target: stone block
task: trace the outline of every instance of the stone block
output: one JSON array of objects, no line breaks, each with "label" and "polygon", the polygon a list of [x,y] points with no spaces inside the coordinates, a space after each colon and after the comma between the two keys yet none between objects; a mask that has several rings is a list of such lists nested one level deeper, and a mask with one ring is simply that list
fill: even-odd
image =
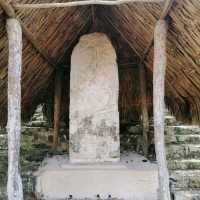
[{"label": "stone block", "polygon": [[67,199],[71,194],[74,199],[88,199],[92,200],[97,199],[97,194],[101,197],[99,199],[111,199],[107,196],[112,195],[113,199],[134,200],[157,200],[158,177],[157,170],[157,165],[149,162],[141,162],[145,158],[136,154],[126,156],[122,156],[121,162],[115,163],[107,163],[85,164],[73,164],[69,163],[66,156],[57,156],[44,161],[45,165],[44,164],[36,174],[37,177],[36,182],[36,190],[39,200],[42,195],[44,200],[62,200]]}]

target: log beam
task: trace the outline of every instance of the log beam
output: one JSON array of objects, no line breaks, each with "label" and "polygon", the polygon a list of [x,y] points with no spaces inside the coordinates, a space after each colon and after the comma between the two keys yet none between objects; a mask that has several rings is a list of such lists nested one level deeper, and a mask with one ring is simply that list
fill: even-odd
[{"label": "log beam", "polygon": [[135,55],[136,54],[139,59],[141,60],[141,57],[138,51],[134,46],[123,33],[124,32],[120,30],[112,21],[107,15],[103,15],[102,18],[104,18],[116,32],[119,33],[119,34],[129,46],[133,51]]},{"label": "log beam", "polygon": [[16,14],[15,16],[15,11],[14,10],[10,4],[7,0],[0,0],[0,5],[6,14],[9,18],[15,18]]},{"label": "log beam", "polygon": [[156,154],[158,164],[159,186],[159,195],[158,199],[163,200],[170,200],[169,181],[169,175],[167,167],[166,155],[165,148],[164,125],[165,103],[164,104],[165,86],[165,73],[167,62],[166,44],[167,36],[167,23],[163,20],[159,20],[156,25],[154,35],[154,55],[153,78],[153,102],[154,124],[154,134]]},{"label": "log beam", "polygon": [[53,144],[53,149],[56,150],[58,145],[59,139],[58,141],[59,135],[60,120],[61,106],[62,89],[62,72],[60,71],[56,71],[55,80],[55,85],[54,90],[55,88],[54,95],[54,127]]},{"label": "log beam", "polygon": [[[165,19],[169,12],[173,4],[174,0],[166,0],[162,11],[160,15],[159,20]],[[141,57],[140,64],[144,63],[144,61],[150,50],[153,45],[154,41],[154,33],[153,33],[147,46],[144,51],[143,55]]]},{"label": "log beam", "polygon": [[20,22],[22,29],[23,34],[24,34],[27,39],[32,45],[35,49],[48,63],[48,64],[54,68],[57,68],[58,65],[57,65],[56,61],[55,61],[52,59],[50,57],[46,52],[45,50],[41,48],[39,44],[32,34],[28,29],[23,23],[19,17],[17,16],[13,7],[7,0],[0,0],[0,5],[4,11],[6,15],[10,18],[14,18],[18,20]]},{"label": "log beam", "polygon": [[58,69],[58,66],[55,60],[52,59],[47,53],[44,49],[45,48],[41,48],[41,46],[38,42],[33,35],[24,24],[18,17],[16,17],[19,21],[21,24],[23,33],[28,41],[31,43],[34,48],[42,57],[51,67],[56,69],[57,67]]},{"label": "log beam", "polygon": [[140,87],[141,105],[142,122],[143,132],[143,151],[145,156],[147,157],[148,155],[148,140],[149,124],[148,107],[147,103],[146,84],[146,73],[144,65],[142,65],[144,64],[140,65],[139,70]]},{"label": "log beam", "polygon": [[21,124],[21,82],[22,60],[22,32],[20,24],[17,19],[8,19],[6,24],[9,44],[9,49],[8,72],[8,120],[7,124],[8,144],[8,175],[7,190],[8,200],[23,200],[23,195],[22,182],[19,169],[20,151],[20,146]]},{"label": "log beam", "polygon": [[86,0],[84,1],[77,1],[61,3],[37,3],[27,4],[17,3],[13,3],[13,7],[16,9],[41,9],[54,8],[58,8],[71,7],[78,6],[95,5],[108,5],[106,6],[120,5],[128,3],[139,3],[137,2],[144,3],[160,3],[164,1],[165,0]]}]

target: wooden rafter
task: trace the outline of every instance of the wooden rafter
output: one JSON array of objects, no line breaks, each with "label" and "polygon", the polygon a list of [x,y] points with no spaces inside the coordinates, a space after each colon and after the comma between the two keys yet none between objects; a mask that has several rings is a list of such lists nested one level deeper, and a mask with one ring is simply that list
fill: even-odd
[{"label": "wooden rafter", "polygon": [[13,3],[13,7],[16,9],[38,9],[51,8],[55,8],[72,7],[77,6],[94,5],[108,5],[106,6],[119,5],[129,3],[134,3],[138,2],[145,3],[160,3],[164,1],[165,0],[86,0],[82,1],[77,1],[61,3],[41,3],[29,4]]},{"label": "wooden rafter", "polygon": [[[139,67],[141,64],[145,64],[145,59],[153,44],[154,39],[154,35],[153,32],[150,40],[150,41],[144,51],[143,55],[140,55],[136,48],[134,46],[126,37],[123,33],[123,32],[119,30],[117,26],[115,26],[115,25],[112,21],[108,16],[104,15],[103,17],[107,20],[112,27],[116,30],[127,43],[130,47],[136,54],[140,60],[139,63]],[[165,0],[165,3],[162,11],[161,12],[159,19],[159,20],[162,19],[166,18],[166,17],[168,14],[173,4],[174,0]]]},{"label": "wooden rafter", "polygon": [[[173,4],[174,0],[166,0],[165,4],[164,5],[163,9],[160,15],[159,20],[161,20],[165,18],[166,18],[166,17],[168,14]],[[150,50],[153,44],[154,40],[154,35],[153,32],[150,40],[147,46],[144,51],[143,55],[141,57],[140,64],[144,63],[144,61]]]},{"label": "wooden rafter", "polygon": [[49,56],[45,50],[41,48],[38,42],[34,37],[33,35],[18,17],[16,17],[21,24],[23,33],[28,40],[40,55],[46,60],[48,64],[54,68],[57,68],[58,66],[55,60],[54,60]]},{"label": "wooden rafter", "polygon": [[[66,46],[66,49],[65,47],[63,55],[59,58],[57,62],[59,66],[61,62],[62,64],[63,59],[65,59],[66,53],[71,46],[75,41],[80,34],[82,30],[86,27],[89,20],[90,20],[90,16],[89,15],[85,21],[85,23],[83,23],[79,29],[78,31],[77,29],[77,31],[74,35],[73,39],[71,40],[70,41]],[[70,68],[70,66],[65,66],[65,68]]]},{"label": "wooden rafter", "polygon": [[10,4],[7,0],[0,0],[0,5],[6,14],[9,18],[15,18],[16,16],[15,12],[11,5]]},{"label": "wooden rafter", "polygon": [[119,32],[119,34],[126,42],[129,46],[134,52],[138,57],[139,58],[141,59],[141,57],[138,51],[137,50],[132,44],[126,37],[121,30],[120,31],[116,25],[113,25],[115,24],[111,21],[113,20],[110,20],[108,16],[105,15],[101,17],[104,17],[115,30],[115,32],[116,30],[118,34]]},{"label": "wooden rafter", "polygon": [[32,34],[28,29],[23,23],[19,17],[17,17],[17,16],[14,9],[10,3],[6,0],[0,0],[0,5],[3,9],[6,14],[9,18],[13,18],[17,19],[20,23],[22,28],[22,31],[25,36],[32,45],[36,50],[48,63],[48,64],[54,68],[57,68],[57,65],[55,61],[47,54],[45,50],[41,48],[39,44]]},{"label": "wooden rafter", "polygon": [[[22,31],[24,35],[32,45],[34,48],[44,59],[51,67],[56,68],[60,67],[60,62],[61,64],[62,59],[60,59],[57,61],[51,58],[48,54],[41,46],[30,31],[28,29],[21,20],[16,14],[12,4],[11,4],[6,0],[0,0],[0,5],[3,9],[6,14],[9,18],[13,18],[17,19],[20,23],[22,28]],[[78,35],[83,28],[84,28],[86,23],[87,23],[87,19],[86,22],[82,27],[81,25],[80,30],[78,30],[76,35]],[[68,44],[66,49],[68,49],[70,45],[69,46]],[[72,42],[70,42],[71,45],[73,41],[74,41],[73,39]],[[64,65],[63,67],[65,67]]]},{"label": "wooden rafter", "polygon": [[95,16],[96,18],[95,14],[95,10],[94,5],[91,5],[91,9],[92,17],[92,25],[96,24],[95,23]]}]

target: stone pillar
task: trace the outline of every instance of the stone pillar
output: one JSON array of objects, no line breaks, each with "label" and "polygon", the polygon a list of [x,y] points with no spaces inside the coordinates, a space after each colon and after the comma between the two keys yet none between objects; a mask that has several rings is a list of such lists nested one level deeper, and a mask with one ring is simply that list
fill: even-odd
[{"label": "stone pillar", "polygon": [[110,41],[106,35],[101,33],[94,33],[88,35],[82,36],[79,42],[73,51],[71,62],[70,87],[70,161],[83,163],[94,162],[119,161],[120,155],[119,132],[118,92],[119,88],[118,69],[116,61],[116,53]]}]

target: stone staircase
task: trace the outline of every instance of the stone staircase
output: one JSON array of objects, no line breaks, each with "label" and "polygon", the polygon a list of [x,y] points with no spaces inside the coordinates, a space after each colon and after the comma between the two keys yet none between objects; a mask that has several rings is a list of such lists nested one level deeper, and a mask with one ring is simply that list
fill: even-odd
[{"label": "stone staircase", "polygon": [[175,196],[175,200],[200,200],[200,127],[196,126],[191,126],[175,125],[178,123],[174,121],[169,122],[167,118],[166,135],[166,141],[167,153],[168,167],[170,171],[170,176],[177,181],[174,184]]},{"label": "stone staircase", "polygon": [[[33,174],[33,171],[37,170],[41,163],[44,158],[49,154],[50,150],[49,146],[45,144],[48,140],[48,136],[53,131],[47,127],[47,123],[43,115],[41,115],[41,105],[36,111],[34,115],[29,123],[24,123],[21,130],[22,134],[21,136],[20,153],[21,172],[23,184],[24,196],[24,200],[32,200],[28,195],[32,195],[34,191],[34,186],[35,182]],[[8,152],[7,143],[7,136],[5,128],[0,128],[0,200],[7,200],[6,194],[7,174],[7,163],[8,159],[7,156]]]}]

